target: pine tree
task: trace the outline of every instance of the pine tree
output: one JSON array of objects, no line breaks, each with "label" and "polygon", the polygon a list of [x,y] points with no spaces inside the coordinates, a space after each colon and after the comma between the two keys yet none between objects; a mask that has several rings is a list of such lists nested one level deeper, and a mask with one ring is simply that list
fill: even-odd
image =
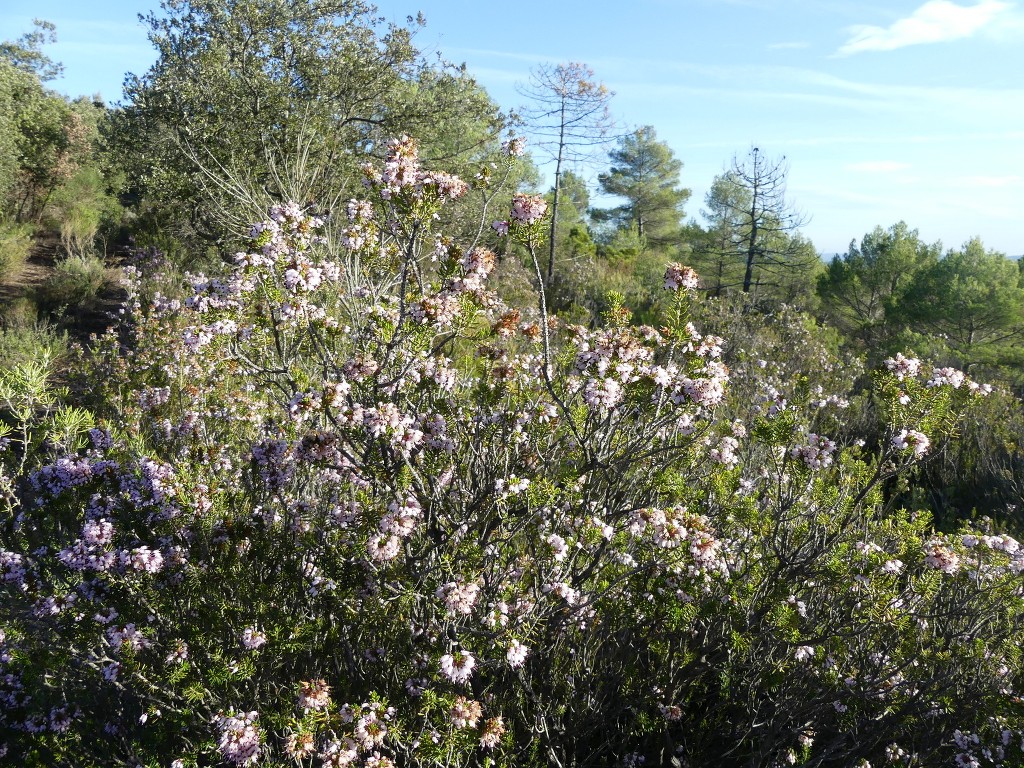
[{"label": "pine tree", "polygon": [[653,246],[664,246],[678,239],[683,213],[683,206],[690,197],[690,190],[679,186],[679,178],[682,165],[665,142],[659,141],[652,126],[644,126],[621,138],[618,147],[608,154],[613,164],[609,172],[598,175],[602,192],[627,199],[623,205],[600,213],[601,218],[614,222],[618,228],[627,228],[635,224],[640,239]]}]

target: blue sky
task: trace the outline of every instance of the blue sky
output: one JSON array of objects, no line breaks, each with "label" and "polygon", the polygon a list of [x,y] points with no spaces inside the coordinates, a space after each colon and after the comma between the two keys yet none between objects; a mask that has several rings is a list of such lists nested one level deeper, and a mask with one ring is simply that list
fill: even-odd
[{"label": "blue sky", "polygon": [[[651,124],[684,163],[682,182],[694,191],[686,215],[699,217],[706,189],[735,153],[744,154],[753,143],[770,156],[785,155],[790,165],[788,196],[810,219],[804,230],[821,252],[840,252],[870,229],[904,220],[929,241],[940,240],[949,249],[978,234],[989,247],[1014,255],[1024,254],[1024,4],[1005,0],[947,0],[871,2],[812,0],[634,0],[630,3],[520,0],[515,4],[472,0],[383,0],[377,3],[382,15],[397,22],[421,10],[429,23],[417,36],[419,47],[465,65],[501,106],[511,109],[523,102],[515,88],[537,64],[583,60],[616,93],[611,108],[625,129]],[[116,102],[125,71],[143,72],[154,58],[136,14],[157,4],[137,1],[5,0],[0,16],[0,38],[11,39],[27,29],[33,16],[55,21],[60,40],[50,53],[67,65],[67,76],[55,86],[72,95],[97,92]],[[593,179],[600,168],[580,169]]]}]

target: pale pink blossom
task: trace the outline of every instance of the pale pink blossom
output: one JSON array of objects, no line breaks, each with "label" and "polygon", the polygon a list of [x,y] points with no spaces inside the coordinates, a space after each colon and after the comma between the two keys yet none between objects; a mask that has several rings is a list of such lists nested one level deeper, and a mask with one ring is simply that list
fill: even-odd
[{"label": "pale pink blossom", "polygon": [[901,450],[912,449],[913,455],[915,459],[923,456],[928,450],[930,446],[930,441],[928,437],[920,431],[903,429],[896,435],[892,439],[892,444],[896,449]]},{"label": "pale pink blossom", "polygon": [[245,628],[242,633],[241,640],[243,646],[249,650],[256,650],[267,642],[267,638],[265,634],[254,627],[250,626]]},{"label": "pale pink blossom", "polygon": [[481,747],[485,749],[493,749],[500,743],[501,739],[505,732],[505,728],[502,717],[498,716],[487,720],[484,725],[484,728],[479,741]]},{"label": "pale pink blossom", "polygon": [[520,194],[514,194],[510,216],[513,221],[523,225],[530,225],[542,219],[547,212],[548,205],[542,196],[534,195]]},{"label": "pale pink blossom", "polygon": [[902,381],[907,378],[914,378],[919,372],[921,363],[919,359],[915,358],[906,358],[901,353],[897,353],[893,358],[886,359],[884,363],[889,370],[893,372],[898,380]]},{"label": "pale pink blossom", "polygon": [[445,654],[440,659],[440,666],[442,674],[454,683],[462,684],[468,682],[471,677],[476,664],[475,658],[468,651],[460,651],[454,654]]},{"label": "pale pink blossom", "polygon": [[257,761],[261,750],[261,744],[263,733],[256,724],[258,717],[257,712],[239,713],[219,714],[215,719],[220,731],[220,736],[218,742],[218,748],[223,756],[227,761],[239,766],[247,766]]},{"label": "pale pink blossom", "polygon": [[483,712],[483,709],[480,703],[462,696],[457,696],[451,708],[450,712],[450,716],[453,726],[458,729],[471,728],[475,728]]},{"label": "pale pink blossom", "polygon": [[814,657],[816,653],[815,647],[810,646],[801,646],[796,649],[794,656],[795,660],[799,662],[804,662],[808,661]]},{"label": "pale pink blossom", "polygon": [[665,289],[675,291],[682,289],[688,291],[696,290],[699,286],[699,277],[695,270],[682,264],[673,262],[668,265],[664,277],[664,285]]},{"label": "pale pink blossom", "polygon": [[523,666],[530,651],[528,647],[517,640],[513,638],[506,653],[506,658],[511,668],[517,669]]}]

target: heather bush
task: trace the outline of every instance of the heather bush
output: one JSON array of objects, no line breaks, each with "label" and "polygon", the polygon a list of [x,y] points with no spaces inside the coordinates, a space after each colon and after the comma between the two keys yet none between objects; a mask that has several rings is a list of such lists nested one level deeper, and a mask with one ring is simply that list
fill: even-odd
[{"label": "heather bush", "polygon": [[[70,409],[29,374],[6,380],[0,398],[15,429],[3,443],[2,614],[0,720],[7,758],[29,765],[577,766],[608,765],[803,765],[1020,763],[1022,728],[1017,686],[1023,554],[1015,540],[990,530],[936,535],[926,515],[885,508],[881,484],[899,481],[950,432],[963,408],[986,390],[957,372],[896,355],[873,378],[885,431],[872,451],[808,425],[805,408],[725,410],[730,379],[721,338],[695,327],[697,275],[679,264],[668,265],[660,327],[630,325],[624,307],[613,305],[599,329],[565,325],[548,316],[542,291],[536,311],[508,306],[486,287],[497,260],[486,248],[463,248],[433,230],[438,212],[467,189],[457,178],[422,168],[411,139],[392,141],[384,166],[366,168],[366,199],[349,201],[338,248],[320,241],[322,218],[292,203],[273,207],[227,275],[193,275],[184,300],[155,292],[143,303],[146,269],[135,270],[129,329],[99,341],[87,376],[94,385],[93,415]],[[507,219],[494,226],[524,251],[536,274],[547,214],[543,198],[516,194]],[[805,371],[807,398],[818,398],[813,369]]]}]

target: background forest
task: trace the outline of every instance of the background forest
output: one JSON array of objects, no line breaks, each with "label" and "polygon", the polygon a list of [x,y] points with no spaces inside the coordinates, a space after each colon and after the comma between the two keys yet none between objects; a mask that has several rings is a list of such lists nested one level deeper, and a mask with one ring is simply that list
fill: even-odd
[{"label": "background forest", "polygon": [[[875,551],[857,547],[857,526],[919,544],[942,574],[968,537],[985,537],[1001,577],[1019,576],[1014,546],[992,543],[1024,530],[1024,260],[988,249],[980,238],[947,248],[894,215],[827,261],[802,232],[808,216],[786,192],[789,161],[762,147],[738,147],[702,201],[690,198],[683,163],[650,125],[630,129],[614,117],[614,95],[585,63],[546,64],[531,72],[518,114],[503,113],[468,71],[416,50],[416,24],[386,25],[361,1],[167,0],[146,19],[158,60],[147,72],[127,75],[121,103],[66,98],[47,87],[61,69],[46,53],[57,31],[45,21],[0,48],[0,451],[9,451],[0,491],[10,513],[0,545],[0,574],[17,596],[0,614],[2,664],[25,664],[24,683],[4,682],[5,707],[26,711],[0,722],[24,764],[105,764],[102,743],[61,723],[105,717],[73,699],[95,672],[124,689],[115,708],[135,724],[109,727],[118,764],[428,764],[647,765],[854,765],[856,760],[932,765],[1024,764],[1001,749],[1020,742],[1019,701],[987,666],[997,656],[1016,672],[1019,613],[997,607],[1021,589],[977,578],[954,589],[885,584],[902,614],[851,623],[861,605],[846,589],[859,577],[837,564]],[[264,558],[286,545],[281,583],[357,583],[371,568],[307,562],[298,543],[317,526],[278,523],[269,510],[309,515],[334,481],[329,517],[351,544],[369,495],[388,487],[397,506],[375,519],[386,538],[360,538],[360,557],[381,564],[415,541],[410,520],[424,520],[437,547],[467,537],[426,505],[442,466],[417,448],[363,446],[366,480],[330,452],[324,434],[359,420],[340,401],[363,389],[367,409],[409,401],[424,419],[381,426],[372,438],[446,441],[425,424],[429,402],[443,421],[500,411],[506,398],[548,402],[507,435],[481,415],[465,433],[484,447],[455,474],[467,527],[494,501],[494,517],[479,517],[479,540],[519,542],[515,507],[563,510],[501,567],[489,548],[416,560],[414,595],[433,597],[459,622],[486,592],[491,631],[515,614],[532,629],[510,641],[506,681],[470,684],[472,642],[436,659],[454,692],[430,691],[425,670],[394,678],[424,702],[415,722],[388,708],[398,694],[375,687],[361,707],[335,713],[330,669],[313,676],[303,643],[337,643],[330,612],[288,635],[282,609],[298,597],[237,589],[234,605],[268,603],[258,620],[225,615],[253,655],[265,642],[282,651],[267,679],[179,627],[221,620],[214,602],[180,597],[142,612],[178,628],[179,665],[142,685],[153,635],[103,634],[107,657],[83,661],[81,629],[45,624],[70,611],[67,570],[160,573],[177,545],[167,498],[210,498],[185,540],[236,577],[250,548]],[[741,566],[729,558],[651,564],[642,577],[617,570],[645,559],[616,537],[651,530],[659,548],[674,529],[723,552],[752,531],[769,541],[749,593],[703,590],[735,614],[719,627],[699,597],[666,608],[658,601]],[[100,498],[129,498],[149,515],[118,566],[83,565],[113,537],[84,533],[45,566],[46,543],[130,513],[85,511]],[[456,637],[456,629],[420,616],[417,599],[395,591],[391,607],[367,608],[392,582],[353,591],[372,622],[388,613],[409,617],[413,640],[382,631],[344,640],[358,650]],[[499,591],[489,573],[529,573],[519,558],[532,550],[578,569],[541,589],[578,608],[549,614]],[[901,648],[900,674],[898,704],[873,692],[843,704],[881,651]],[[403,388],[442,377],[445,362],[471,370],[461,410]],[[641,406],[685,368],[689,417],[673,413],[671,429]],[[117,450],[161,457],[177,478],[132,463],[146,490],[99,467]],[[299,716],[224,709],[231,694],[275,702],[301,681]],[[19,686],[61,664],[69,670],[62,694],[38,682],[50,714],[37,721]],[[482,719],[479,701],[497,709],[530,647],[534,677],[506,701],[528,716]],[[666,635],[625,643],[644,652],[627,661],[599,637],[626,637],[657,617]],[[287,296],[332,285],[322,316],[295,330],[308,306]],[[666,695],[645,712],[630,682],[653,674]],[[588,707],[558,704],[600,664],[608,680],[586,690]],[[930,623],[958,627],[923,650],[901,646]],[[134,583],[98,585],[83,600],[135,600]],[[170,757],[166,750],[199,711],[211,725]],[[837,601],[820,609],[821,639],[799,628],[809,600]],[[453,712],[454,731],[421,750],[437,711]],[[272,468],[325,461],[345,482]],[[651,598],[650,609],[612,608],[617,586]],[[214,591],[214,565],[181,578],[197,594]],[[371,657],[335,662],[353,680],[370,679]],[[824,665],[821,679],[787,678],[793,660]],[[551,463],[506,458],[520,437]],[[285,258],[278,284],[260,283],[251,271]],[[189,678],[188,651],[217,671],[208,681]],[[890,553],[876,564],[890,581],[910,558]],[[266,290],[249,305],[230,291],[246,279]],[[341,735],[335,716],[364,728],[350,746]],[[473,311],[487,318],[488,343],[475,345]],[[827,665],[846,652],[860,654],[856,672]],[[632,426],[610,416],[622,403],[638,409]],[[233,467],[246,476],[245,490],[224,490]],[[653,365],[647,387],[622,369]],[[233,325],[189,325],[194,311]],[[780,646],[757,645],[771,623]],[[565,556],[566,539],[594,558]],[[588,630],[583,604],[604,624]],[[302,610],[320,616],[304,586]],[[954,691],[935,680],[970,679]],[[208,409],[188,417],[190,397]],[[484,576],[458,575],[464,561]],[[566,523],[586,503],[589,518]],[[555,169],[550,188],[538,167]]]}]

